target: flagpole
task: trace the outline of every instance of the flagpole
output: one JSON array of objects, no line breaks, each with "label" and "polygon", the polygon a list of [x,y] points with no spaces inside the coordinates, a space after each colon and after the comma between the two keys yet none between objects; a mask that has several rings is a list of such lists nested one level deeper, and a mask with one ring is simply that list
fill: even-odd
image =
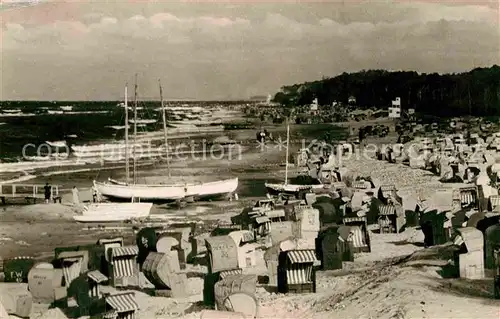
[{"label": "flagpole", "polygon": [[288,118],[287,119],[287,141],[286,152],[285,169],[285,185],[287,185],[288,181],[288,170],[289,152],[289,138],[290,130]]}]

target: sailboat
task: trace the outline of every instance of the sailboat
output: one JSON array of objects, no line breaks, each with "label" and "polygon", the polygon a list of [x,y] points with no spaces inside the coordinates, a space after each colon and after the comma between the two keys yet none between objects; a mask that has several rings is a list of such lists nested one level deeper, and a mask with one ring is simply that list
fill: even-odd
[{"label": "sailboat", "polygon": [[[132,219],[143,218],[148,217],[153,205],[152,203],[147,203],[133,202],[135,197],[129,197],[133,201],[129,203],[94,203],[84,206],[82,213],[82,215],[73,216],[73,219],[78,222],[117,222]],[[126,168],[128,177],[129,164],[128,161],[128,149],[126,153],[127,161]],[[126,132],[126,143],[128,146],[128,126]],[[127,102],[127,87],[125,87],[125,98]]]},{"label": "sailboat", "polygon": [[[138,198],[142,200],[162,200],[160,201],[180,200],[189,197],[200,199],[217,197],[233,193],[236,189],[238,185],[238,178],[229,179],[206,183],[165,184],[137,184],[135,170],[136,161],[134,155],[134,184],[128,183],[128,169],[127,172],[127,182],[123,182],[112,179],[110,179],[105,183],[94,181],[94,185],[101,194],[107,197],[123,199]],[[165,109],[161,84],[159,83],[161,102],[163,127],[166,153],[168,174],[171,178],[168,149],[168,140]],[[135,87],[134,118],[136,120],[137,112],[137,83]],[[137,133],[137,121],[134,120],[134,140],[136,139]],[[126,158],[127,163],[126,167],[128,167],[128,151]],[[126,114],[126,121],[128,124],[128,117]],[[128,110],[127,105],[124,110]],[[128,138],[126,143],[128,146]]]},{"label": "sailboat", "polygon": [[270,195],[289,194],[297,196],[295,197],[300,197],[300,194],[310,192],[311,190],[324,188],[324,185],[317,179],[304,175],[300,175],[294,178],[291,178],[291,183],[289,183],[288,178],[289,154],[289,142],[290,128],[287,122],[287,141],[285,167],[285,179],[284,183],[265,183],[266,190]]}]

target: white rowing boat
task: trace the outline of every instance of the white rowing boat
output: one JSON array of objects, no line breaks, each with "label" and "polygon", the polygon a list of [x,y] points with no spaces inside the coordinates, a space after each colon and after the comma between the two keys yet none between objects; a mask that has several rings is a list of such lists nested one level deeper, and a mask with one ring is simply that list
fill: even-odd
[{"label": "white rowing boat", "polygon": [[0,111],[7,114],[15,114],[20,113],[23,111],[20,109],[1,109]]},{"label": "white rowing boat", "polygon": [[158,200],[176,200],[184,198],[186,195],[186,190],[184,186],[164,185],[128,185],[124,183],[118,182],[113,183],[109,182],[100,182],[94,181],[94,185],[99,193],[107,197],[113,198],[124,199]]},{"label": "white rowing boat", "polygon": [[65,112],[69,112],[73,110],[73,106],[67,105],[65,106],[60,106],[60,109]]},{"label": "white rowing boat", "polygon": [[[193,196],[199,199],[222,196],[235,192],[238,186],[239,181],[238,178],[219,180],[214,182],[200,183],[172,184],[173,185],[149,184],[142,184],[128,185],[125,183],[111,179],[109,180],[108,188],[110,184],[123,187],[128,187],[131,189],[134,187],[141,187],[141,191],[148,188],[151,189],[151,194],[159,194],[153,196],[161,196],[160,192],[171,192],[168,196],[170,197],[177,192],[183,191],[183,197]],[[180,199],[178,198],[169,198],[155,197],[155,199]],[[101,193],[104,195],[113,197],[117,196],[108,195]],[[144,198],[141,196],[134,196],[137,198]],[[135,191],[139,194],[139,190],[133,190]],[[120,192],[117,188],[116,193]],[[109,187],[108,189],[108,193],[110,191]]]},{"label": "white rowing boat", "polygon": [[187,192],[188,196],[193,196],[199,198],[207,198],[217,196],[221,196],[230,194],[236,191],[239,182],[237,177],[232,179],[218,180],[218,181],[203,183],[191,184],[187,184],[188,191]]},{"label": "white rowing boat", "polygon": [[66,141],[62,140],[60,141],[46,141],[46,144],[52,147],[57,148],[63,148],[67,147],[67,145]]},{"label": "white rowing boat", "polygon": [[74,220],[80,222],[112,222],[144,218],[149,217],[153,204],[151,203],[95,203],[84,207],[82,215],[77,215],[73,217]]},{"label": "white rowing boat", "polygon": [[267,190],[269,194],[273,195],[277,195],[281,193],[291,193],[295,194],[301,192],[306,192],[310,190],[321,189],[325,188],[323,184],[311,185],[286,184],[284,183],[275,184],[271,183],[265,183],[266,190]]},{"label": "white rowing boat", "polygon": [[137,123],[138,125],[143,124],[153,124],[157,122],[157,120],[151,119],[139,119],[135,120],[133,119],[128,121],[130,122],[128,123],[132,124]]}]

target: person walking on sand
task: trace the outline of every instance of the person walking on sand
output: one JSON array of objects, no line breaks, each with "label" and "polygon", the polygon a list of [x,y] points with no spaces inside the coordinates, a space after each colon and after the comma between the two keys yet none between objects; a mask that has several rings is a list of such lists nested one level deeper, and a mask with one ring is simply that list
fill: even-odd
[{"label": "person walking on sand", "polygon": [[75,185],[72,190],[73,201],[73,205],[75,205],[75,206],[79,204],[80,203],[79,198],[79,192]]},{"label": "person walking on sand", "polygon": [[365,137],[365,130],[364,128],[360,128],[358,133],[358,137],[359,145],[364,145],[362,144]]},{"label": "person walking on sand", "polygon": [[92,187],[92,193],[93,201],[95,204],[98,200],[98,192],[96,187],[95,186],[94,184]]},{"label": "person walking on sand", "polygon": [[47,182],[44,187],[45,203],[47,203],[48,204],[51,198],[51,187],[48,182]]}]

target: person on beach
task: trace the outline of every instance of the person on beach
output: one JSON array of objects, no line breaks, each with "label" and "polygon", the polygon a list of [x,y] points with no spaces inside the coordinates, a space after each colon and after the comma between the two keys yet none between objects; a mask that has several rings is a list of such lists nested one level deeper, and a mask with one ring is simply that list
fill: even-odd
[{"label": "person on beach", "polygon": [[362,145],[363,141],[365,137],[365,132],[364,128],[360,128],[358,133],[358,137],[359,145]]},{"label": "person on beach", "polygon": [[79,204],[80,203],[79,198],[79,192],[75,185],[72,190],[73,201],[73,205],[75,205],[75,206]]},{"label": "person on beach", "polygon": [[45,202],[48,204],[51,198],[51,187],[48,182],[47,182],[44,187]]},{"label": "person on beach", "polygon": [[96,203],[97,201],[98,194],[97,192],[97,188],[94,186],[96,185],[92,186],[92,192],[93,202]]}]

